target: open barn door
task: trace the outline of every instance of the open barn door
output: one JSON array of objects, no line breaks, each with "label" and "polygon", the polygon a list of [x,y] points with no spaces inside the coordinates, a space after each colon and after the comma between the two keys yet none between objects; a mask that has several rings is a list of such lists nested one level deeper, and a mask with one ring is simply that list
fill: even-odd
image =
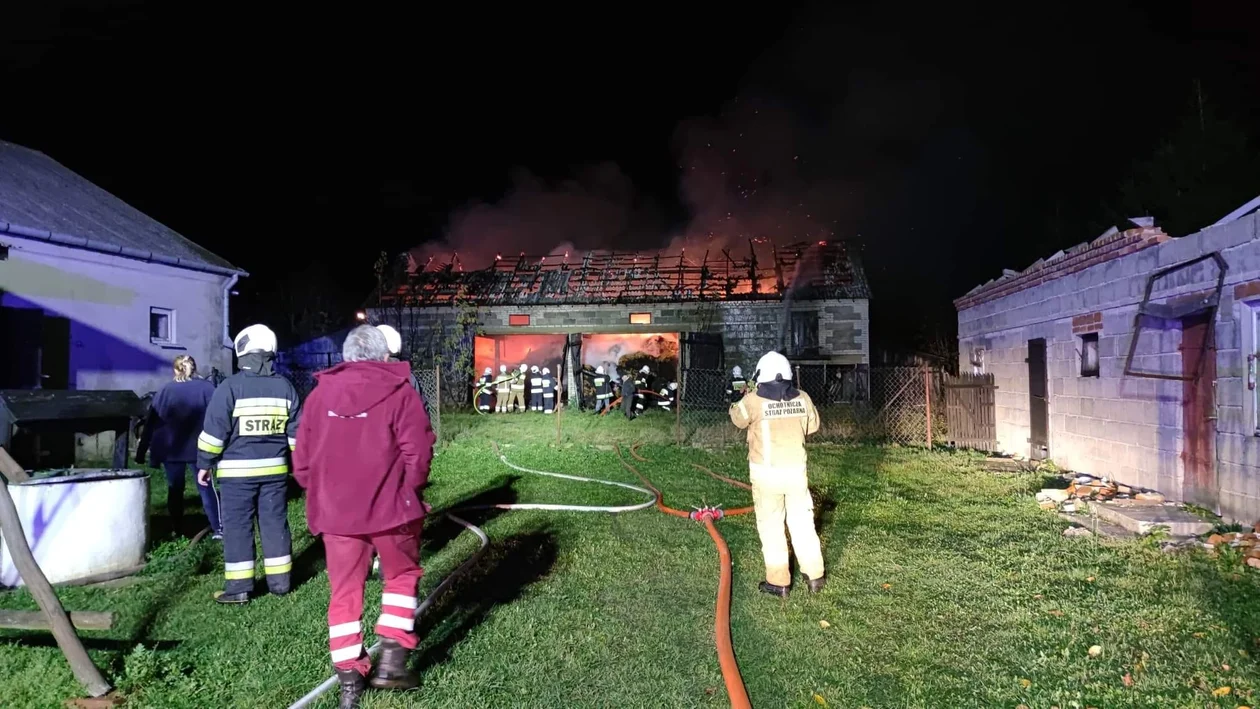
[{"label": "open barn door", "polygon": [[680,396],[684,411],[696,411],[703,410],[716,411],[725,410],[729,405],[725,392],[728,376],[725,370],[723,341],[720,334],[708,333],[682,333],[680,351],[681,367]]},{"label": "open barn door", "polygon": [[563,384],[564,390],[563,395],[567,397],[567,403],[575,409],[581,409],[585,408],[582,398],[582,364],[581,353],[582,337],[581,333],[571,333],[567,335],[562,361],[563,373],[558,373],[558,378]]}]

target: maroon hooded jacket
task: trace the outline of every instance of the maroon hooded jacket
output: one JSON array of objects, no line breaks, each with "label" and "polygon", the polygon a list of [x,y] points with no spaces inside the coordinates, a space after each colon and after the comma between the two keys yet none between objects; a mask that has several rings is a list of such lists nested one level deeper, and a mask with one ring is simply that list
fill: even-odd
[{"label": "maroon hooded jacket", "polygon": [[406,362],[347,362],[315,374],[317,384],[304,403],[293,456],[295,480],[306,490],[308,527],[312,533],[345,536],[370,535],[422,519],[427,511],[419,491],[427,482],[435,437],[419,393],[409,385],[410,368]]}]

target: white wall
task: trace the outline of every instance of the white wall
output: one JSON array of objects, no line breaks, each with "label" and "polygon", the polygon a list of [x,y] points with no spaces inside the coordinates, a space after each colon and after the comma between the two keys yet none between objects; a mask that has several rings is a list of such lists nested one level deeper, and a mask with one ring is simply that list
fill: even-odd
[{"label": "white wall", "polygon": [[[1260,437],[1256,437],[1257,392],[1246,383],[1247,354],[1260,352],[1260,343],[1252,333],[1253,311],[1260,308],[1260,214],[1138,250],[985,302],[968,304],[967,297],[959,300],[960,365],[969,372],[972,349],[985,347],[985,369],[995,375],[999,448],[1007,452],[1029,454],[1027,340],[1045,337],[1048,351],[1050,456],[1067,468],[1159,490],[1179,500],[1184,477],[1181,382],[1123,376],[1125,362],[1134,333],[1135,315],[1151,273],[1217,251],[1228,265],[1215,327],[1217,359],[1217,423],[1216,446],[1219,511],[1231,518],[1251,522],[1260,517]],[[1134,363],[1136,370],[1174,374],[1181,373],[1181,330],[1173,324],[1158,330],[1159,320],[1152,320],[1143,326]],[[1166,303],[1214,289],[1219,270],[1208,261],[1157,280],[1151,302]],[[1100,377],[1079,376],[1080,319],[1100,314],[1099,339]]]},{"label": "white wall", "polygon": [[[202,374],[216,367],[229,374],[231,370],[231,351],[223,347],[222,290],[227,277],[6,236],[3,240],[10,248],[8,260],[0,261],[0,292],[5,306],[26,307],[17,298],[43,308],[48,315],[59,315],[71,319],[70,388],[78,389],[152,391],[171,379],[171,361],[180,354],[193,355]],[[175,344],[156,344],[150,341],[149,319],[151,306],[175,310]]]}]

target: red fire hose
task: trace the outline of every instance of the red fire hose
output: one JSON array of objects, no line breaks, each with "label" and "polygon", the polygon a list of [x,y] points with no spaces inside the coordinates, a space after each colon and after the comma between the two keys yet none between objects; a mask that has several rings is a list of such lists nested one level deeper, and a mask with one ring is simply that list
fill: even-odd
[{"label": "red fire hose", "polygon": [[[666,506],[661,492],[636,468],[623,457],[619,446],[613,445],[623,465],[637,476],[645,486],[656,494],[656,506],[660,511],[673,516],[688,518],[702,522],[715,544],[719,555],[720,573],[716,604],[715,630],[719,664],[732,709],[751,709],[751,704],[734,654],[730,631],[730,610],[732,579],[732,564],[728,546],[713,522],[726,516],[745,514],[753,511],[753,507],[738,508],[730,511],[707,507],[693,513],[689,513]],[[717,478],[738,486],[743,486],[741,482],[720,476],[701,466],[696,466]],[[637,454],[638,443],[629,448],[630,456],[641,462],[650,462]]]}]

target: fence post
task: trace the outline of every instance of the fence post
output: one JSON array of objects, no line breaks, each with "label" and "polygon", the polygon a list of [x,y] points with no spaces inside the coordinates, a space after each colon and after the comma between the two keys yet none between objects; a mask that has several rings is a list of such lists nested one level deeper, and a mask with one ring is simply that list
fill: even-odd
[{"label": "fence post", "polygon": [[556,438],[557,447],[560,447],[562,443],[562,432],[561,419],[563,406],[561,406],[560,397],[556,396],[553,405],[556,418]]},{"label": "fence post", "polygon": [[438,427],[435,433],[435,440],[440,443],[441,429],[441,409],[442,405],[441,392],[441,387],[440,364],[434,366],[436,396],[435,395],[434,410],[437,414],[438,422]]},{"label": "fence post", "polygon": [[926,439],[927,447],[930,451],[933,445],[932,436],[931,390],[932,385],[931,369],[924,365],[923,371],[925,390],[925,401]]},{"label": "fence post", "polygon": [[679,388],[675,401],[675,411],[676,415],[675,422],[675,429],[676,445],[680,447],[682,446],[681,414],[683,403],[685,388],[685,375],[679,378],[683,380]]}]

